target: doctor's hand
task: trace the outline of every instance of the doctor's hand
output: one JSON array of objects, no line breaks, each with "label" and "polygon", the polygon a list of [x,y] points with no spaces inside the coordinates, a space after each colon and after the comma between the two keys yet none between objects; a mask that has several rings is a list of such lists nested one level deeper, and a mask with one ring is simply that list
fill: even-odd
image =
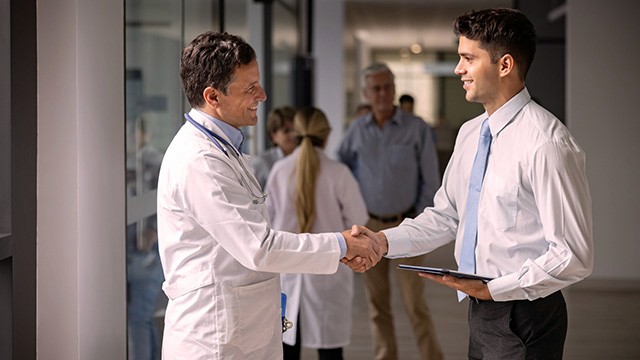
[{"label": "doctor's hand", "polygon": [[378,249],[376,253],[378,256],[374,258],[368,258],[356,253],[355,256],[347,250],[347,255],[340,261],[348,266],[353,270],[357,272],[364,272],[377,264],[380,260],[388,251],[388,245],[386,237],[383,232],[376,233],[363,226],[353,225],[350,231],[346,229],[343,233],[348,244],[349,238],[356,239],[367,239],[376,245],[373,247]]}]

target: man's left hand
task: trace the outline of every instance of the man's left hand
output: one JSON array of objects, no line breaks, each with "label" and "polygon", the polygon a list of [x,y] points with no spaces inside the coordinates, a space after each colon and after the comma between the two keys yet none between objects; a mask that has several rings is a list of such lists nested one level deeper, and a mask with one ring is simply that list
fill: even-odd
[{"label": "man's left hand", "polygon": [[492,300],[492,297],[489,291],[487,284],[480,280],[464,279],[449,275],[437,275],[425,273],[419,273],[419,276],[436,282],[449,287],[463,292],[472,297],[482,300]]}]

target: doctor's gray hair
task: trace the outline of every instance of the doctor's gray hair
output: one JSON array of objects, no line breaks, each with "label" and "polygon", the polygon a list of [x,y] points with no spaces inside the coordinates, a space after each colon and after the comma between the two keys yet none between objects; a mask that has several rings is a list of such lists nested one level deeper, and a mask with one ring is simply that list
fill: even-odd
[{"label": "doctor's gray hair", "polygon": [[181,56],[180,71],[183,89],[188,100],[192,107],[198,108],[204,105],[203,93],[205,88],[212,87],[227,95],[228,87],[237,68],[248,64],[257,58],[253,48],[241,37],[226,33],[206,32],[196,37],[188,46],[183,49]]}]

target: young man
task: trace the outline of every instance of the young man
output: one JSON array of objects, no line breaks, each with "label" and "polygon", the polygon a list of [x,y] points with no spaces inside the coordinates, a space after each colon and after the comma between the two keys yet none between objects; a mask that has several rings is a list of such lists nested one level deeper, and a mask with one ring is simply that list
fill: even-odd
[{"label": "young man", "polygon": [[456,20],[454,26],[459,39],[459,62],[454,72],[461,77],[467,100],[482,103],[486,112],[462,125],[441,187],[434,198],[434,205],[414,219],[408,219],[398,226],[375,234],[363,227],[361,231],[388,244],[387,257],[396,258],[426,253],[455,240],[455,254],[460,270],[494,278],[488,282],[420,273],[424,277],[458,290],[461,298],[469,295],[470,359],[561,359],[567,328],[566,304],[560,290],[588,276],[592,272],[593,259],[591,199],[585,170],[585,154],[563,124],[553,115],[532,100],[525,86],[525,78],[534,56],[536,38],[533,25],[522,13],[511,9],[491,9],[465,14]]},{"label": "young man", "polygon": [[282,332],[279,272],[328,274],[335,272],[342,257],[351,258],[359,254],[367,259],[365,268],[379,261],[381,247],[365,238],[354,239],[348,233],[296,234],[271,230],[264,194],[249,168],[249,162],[240,151],[243,137],[239,127],[256,125],[258,104],[267,98],[259,82],[260,75],[254,50],[242,39],[233,35],[207,32],[194,39],[182,52],[180,72],[184,90],[193,109],[184,117],[188,120],[175,136],[165,154],[160,171],[158,187],[158,232],[159,250],[165,278],[163,289],[169,299],[166,311],[163,344],[163,359],[282,359]]}]

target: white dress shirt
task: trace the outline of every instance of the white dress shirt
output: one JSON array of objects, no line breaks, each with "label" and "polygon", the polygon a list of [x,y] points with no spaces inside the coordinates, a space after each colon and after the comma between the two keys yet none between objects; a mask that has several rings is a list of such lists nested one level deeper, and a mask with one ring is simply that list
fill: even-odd
[{"label": "white dress shirt", "polygon": [[[552,114],[532,101],[526,87],[488,118],[493,139],[478,208],[478,237],[476,251],[476,270],[478,274],[496,278],[487,284],[494,300],[501,301],[524,299],[532,300],[549,295],[588,276],[593,265],[592,220],[591,198],[586,175],[585,154],[563,124]],[[444,174],[443,185],[436,194],[433,207],[427,209],[415,219],[407,219],[398,227],[384,231],[389,241],[388,257],[406,257],[428,252],[456,239],[455,258],[459,261],[464,230],[465,210],[470,174],[476,151],[481,123],[488,116],[484,113],[461,126],[452,157]]]}]

